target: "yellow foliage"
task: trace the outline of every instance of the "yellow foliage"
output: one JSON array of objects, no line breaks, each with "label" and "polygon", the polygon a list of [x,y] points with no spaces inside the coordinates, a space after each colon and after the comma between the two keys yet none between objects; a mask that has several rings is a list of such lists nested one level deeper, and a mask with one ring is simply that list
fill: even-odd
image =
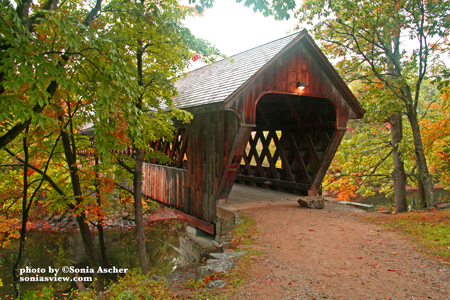
[{"label": "yellow foliage", "polygon": [[20,222],[19,221],[19,220],[14,218],[10,219],[6,219],[5,217],[0,215],[0,248],[2,248],[6,246],[10,243],[11,238],[16,239],[20,237],[19,229],[17,228],[12,227]]}]

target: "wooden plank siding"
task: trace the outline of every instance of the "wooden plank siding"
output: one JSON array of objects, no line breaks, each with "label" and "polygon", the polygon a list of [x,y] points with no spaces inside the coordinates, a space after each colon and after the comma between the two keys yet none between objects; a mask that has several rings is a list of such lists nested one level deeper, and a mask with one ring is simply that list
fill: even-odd
[{"label": "wooden plank siding", "polygon": [[[193,71],[176,83],[179,95],[173,100],[177,107],[191,112],[194,117],[190,124],[177,124],[179,140],[159,147],[174,157],[174,166],[188,168],[182,169],[146,164],[144,178],[147,196],[205,222],[203,228],[212,228],[207,224],[215,224],[217,205],[227,199],[236,179],[253,185],[312,195],[320,193],[321,183],[346,130],[348,119],[361,118],[365,111],[306,31],[300,32],[243,52],[233,57],[235,62],[224,60]],[[298,81],[306,84],[304,91],[297,88]],[[262,150],[258,154],[257,145],[260,141]],[[256,162],[255,166],[250,163],[253,158]],[[272,146],[276,150],[271,154]]]},{"label": "wooden plank siding", "polygon": [[[300,148],[307,148],[302,155],[306,170],[311,176],[310,180],[289,181],[297,183],[296,187],[300,188],[300,194],[307,194],[314,195],[320,192],[320,185],[347,127],[348,119],[358,117],[360,111],[355,112],[352,106],[344,99],[343,88],[337,80],[333,77],[337,75],[334,69],[330,71],[325,57],[318,54],[312,41],[306,37],[297,43],[291,44],[278,56],[259,71],[239,89],[225,101],[225,108],[234,111],[239,115],[242,125],[254,125],[259,132],[258,126],[268,126],[257,120],[257,115],[262,119],[264,114],[259,107],[261,99],[267,98],[266,95],[274,95],[272,101],[281,105],[286,101],[286,97],[307,98],[311,101],[312,108],[302,107],[311,114],[320,115],[320,109],[314,108],[314,101],[326,100],[334,110],[332,118],[321,120],[313,120],[317,123],[333,121],[334,125],[331,131],[322,130],[309,135],[307,130],[302,128],[308,116],[308,112],[296,118],[296,124],[286,123],[286,126],[296,125],[295,136],[302,134],[302,138],[296,140]],[[280,183],[279,179],[270,176],[269,184],[277,188],[288,185]],[[232,179],[227,179],[228,185],[224,187],[224,191],[231,191]],[[297,89],[297,82],[305,82],[305,89],[301,91]],[[277,110],[266,110],[265,114],[275,114]],[[297,110],[291,106],[290,111],[295,115]],[[258,182],[258,180],[246,178],[249,182]],[[239,142],[247,144],[248,140],[243,140]],[[230,171],[229,176],[237,177]],[[305,191],[305,182],[309,187]],[[298,173],[305,172],[305,170],[298,170]],[[283,116],[283,111],[277,112]],[[243,148],[241,144],[235,146]],[[241,176],[241,180],[246,179]]]},{"label": "wooden plank siding", "polygon": [[189,137],[187,150],[188,170],[188,187],[190,200],[186,207],[183,211],[211,223],[215,223],[216,209],[216,199],[218,192],[231,152],[234,139],[239,127],[239,118],[234,112],[222,110],[212,112],[195,114],[193,119],[189,124],[185,125]]},{"label": "wooden plank siding", "polygon": [[[328,99],[332,103],[336,110],[336,127],[345,129],[348,119],[357,117],[357,115],[343,97],[339,90],[334,86],[333,81],[324,69],[323,63],[317,61],[311,53],[311,46],[307,47],[304,43],[299,42],[293,45],[281,56],[273,63],[268,65],[255,76],[252,81],[239,90],[235,96],[226,101],[225,108],[235,111],[240,117],[243,124],[255,124],[256,120],[256,106],[259,101],[265,94],[272,93],[296,95]],[[297,82],[304,82],[306,86],[304,92],[299,92],[297,88]]]},{"label": "wooden plank siding", "polygon": [[186,196],[188,193],[188,170],[177,168],[153,164],[148,163],[144,163],[143,170],[143,186],[142,191],[145,196],[171,207],[184,211],[184,207],[190,200]]},{"label": "wooden plank siding", "polygon": [[216,223],[216,200],[218,192],[232,149],[234,139],[239,127],[239,119],[235,112],[221,110],[219,111],[196,114],[189,124],[184,124],[188,138],[186,153],[188,169],[184,169],[145,163],[143,172],[144,178],[143,192],[145,196],[212,224]]}]

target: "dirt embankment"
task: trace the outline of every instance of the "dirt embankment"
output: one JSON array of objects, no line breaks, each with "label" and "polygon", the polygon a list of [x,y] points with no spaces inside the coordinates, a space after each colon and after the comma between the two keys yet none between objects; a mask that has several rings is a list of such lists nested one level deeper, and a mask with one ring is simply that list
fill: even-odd
[{"label": "dirt embankment", "polygon": [[252,246],[255,250],[263,250],[263,255],[258,255],[252,268],[253,277],[250,282],[240,288],[234,299],[450,299],[450,269],[435,258],[422,253],[402,235],[387,228],[371,224],[365,220],[370,213],[361,213],[334,203],[326,203],[325,210],[313,210],[299,207],[294,201],[275,205],[268,203],[242,211],[255,219],[259,230],[257,237],[259,244]]}]

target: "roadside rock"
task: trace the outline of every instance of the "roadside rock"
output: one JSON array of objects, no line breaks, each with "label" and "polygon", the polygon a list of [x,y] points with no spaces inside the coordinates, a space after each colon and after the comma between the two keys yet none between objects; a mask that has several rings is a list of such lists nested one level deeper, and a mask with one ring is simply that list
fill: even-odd
[{"label": "roadside rock", "polygon": [[306,197],[300,197],[298,201],[297,201],[300,206],[303,207],[315,209],[322,209],[325,207],[324,202],[324,198],[320,196],[310,196]]},{"label": "roadside rock", "polygon": [[216,253],[210,253],[209,255],[214,258],[216,259],[220,259],[225,260],[234,259],[238,257],[247,253],[246,251],[242,251],[240,252],[234,252]]},{"label": "roadside rock", "polygon": [[221,280],[214,280],[216,281],[212,281],[207,284],[206,287],[209,288],[217,289],[222,288],[227,284]]},{"label": "roadside rock", "polygon": [[200,266],[195,269],[195,280],[197,280],[205,278],[205,277],[213,275],[216,272],[206,266]]},{"label": "roadside rock", "polygon": [[62,220],[62,216],[60,215],[57,215],[53,216],[52,220],[55,222],[60,222]]}]

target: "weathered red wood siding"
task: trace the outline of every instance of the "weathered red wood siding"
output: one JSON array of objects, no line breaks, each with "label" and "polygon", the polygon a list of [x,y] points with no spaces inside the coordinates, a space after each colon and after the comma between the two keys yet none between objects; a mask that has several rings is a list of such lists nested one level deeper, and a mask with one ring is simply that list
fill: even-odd
[{"label": "weathered red wood siding", "polygon": [[184,124],[188,138],[186,153],[188,169],[184,169],[146,163],[143,170],[144,180],[143,194],[150,198],[210,223],[214,224],[216,215],[216,201],[217,195],[233,145],[234,138],[239,128],[239,119],[235,112],[221,110],[211,112],[194,114],[193,120],[188,124]]},{"label": "weathered red wood siding", "polygon": [[234,138],[239,128],[239,119],[237,115],[230,111],[221,110],[212,112],[195,114],[193,119],[186,127],[189,136],[187,153],[188,163],[188,174],[189,202],[185,202],[185,207],[183,211],[211,223],[215,223],[216,211],[216,201],[218,190],[222,180],[233,145]]},{"label": "weathered red wood siding", "polygon": [[[336,109],[337,128],[345,128],[347,124],[348,119],[356,117],[352,109],[344,99],[339,89],[339,85],[336,84],[324,65],[319,58],[317,53],[313,50],[311,45],[300,42],[294,45],[274,62],[261,70],[249,84],[243,86],[231,100],[225,104],[226,108],[234,111],[239,114],[244,124],[255,124],[256,114],[256,106],[259,100],[264,94],[271,93],[280,93],[309,96],[329,99]],[[297,82],[304,82],[306,86],[304,91],[299,93],[297,86]]]},{"label": "weathered red wood siding", "polygon": [[[277,95],[306,97],[312,101],[319,98],[327,101],[332,117],[310,122],[309,126],[315,122],[331,123],[331,128],[315,131],[303,126],[305,114],[290,121],[284,139],[277,142],[280,149],[288,143],[301,145],[304,149],[291,148],[285,153],[277,152],[285,162],[293,161],[295,155],[299,162],[291,164],[291,169],[279,174],[272,161],[270,172],[259,169],[260,174],[265,173],[280,187],[305,188],[307,192],[313,195],[319,192],[322,180],[345,132],[349,118],[362,117],[364,111],[305,30],[288,47],[281,50],[263,67],[238,88],[222,102],[214,100],[221,92],[215,83],[211,92],[205,84],[200,90],[186,90],[185,99],[191,104],[196,102],[195,97],[188,97],[196,92],[200,93],[199,106],[186,106],[195,114],[191,123],[178,128],[186,128],[187,146],[187,170],[152,165],[147,167],[148,194],[154,199],[171,206],[211,224],[216,223],[216,207],[219,200],[227,198],[241,166],[241,161],[252,131],[265,130],[258,126],[257,115],[259,101],[266,95],[275,95],[274,101],[278,101]],[[204,74],[196,73],[195,80],[204,79],[211,83],[216,78],[206,78],[210,69],[203,69]],[[284,99],[293,114],[299,114],[299,109],[293,109],[289,99]],[[306,88],[300,92],[297,88],[297,82],[305,82]],[[277,114],[277,109],[268,109],[259,114]],[[297,126],[298,132],[290,132],[292,125]],[[251,70],[251,57],[245,66]],[[303,160],[312,160],[312,162],[298,159],[301,150]],[[281,128],[267,128],[273,132]],[[313,113],[320,113],[321,109],[316,109]],[[297,139],[294,143],[286,138]],[[303,170],[299,169],[298,165],[303,165]],[[295,180],[295,176],[301,179]]]},{"label": "weathered red wood siding", "polygon": [[189,202],[189,195],[187,181],[188,183],[188,174],[187,170],[183,169],[152,164],[144,163],[143,170],[143,189],[142,191],[144,195],[159,202],[183,211],[186,202]]},{"label": "weathered red wood siding", "polygon": [[[319,53],[313,44],[304,38],[279,56],[271,63],[262,68],[256,75],[233,94],[225,104],[225,108],[235,111],[241,117],[241,125],[256,125],[257,106],[260,99],[267,94],[294,95],[321,98],[329,100],[335,109],[335,131],[332,135],[330,141],[317,169],[311,181],[308,193],[312,195],[319,193],[321,183],[347,128],[348,119],[358,117],[354,111],[355,107],[351,107],[344,97],[346,88],[337,80],[335,75],[324,60],[323,54]],[[239,149],[244,149],[249,137],[242,135],[235,142],[234,155],[230,160],[235,161],[241,161],[243,150],[239,153]],[[222,197],[228,196],[237,173],[233,171],[228,171],[220,192]],[[297,88],[297,82],[305,82],[305,89],[301,92]]]}]

